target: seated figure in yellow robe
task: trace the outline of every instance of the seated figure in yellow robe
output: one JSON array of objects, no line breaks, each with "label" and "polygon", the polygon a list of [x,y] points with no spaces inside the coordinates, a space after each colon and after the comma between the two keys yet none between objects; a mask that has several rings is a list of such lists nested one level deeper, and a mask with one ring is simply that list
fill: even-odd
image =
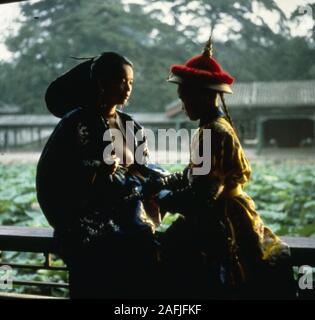
[{"label": "seated figure in yellow robe", "polygon": [[[199,128],[192,139],[190,154],[190,163],[184,172],[184,176],[191,188],[169,193],[160,199],[160,204],[166,211],[183,213],[184,219],[176,221],[164,235],[161,261],[168,278],[170,296],[248,299],[279,299],[296,297],[289,257],[290,253],[288,246],[265,225],[256,210],[253,200],[244,191],[242,186],[249,181],[251,169],[235,130],[224,100],[223,93],[233,93],[230,86],[234,80],[218,63],[212,56],[211,39],[203,53],[190,59],[183,65],[172,65],[168,81],[178,84],[178,93],[183,105],[183,109],[191,120],[200,120]],[[224,112],[220,109],[218,101],[220,95]],[[206,133],[212,137],[205,141]],[[204,163],[199,163],[201,157]]]}]

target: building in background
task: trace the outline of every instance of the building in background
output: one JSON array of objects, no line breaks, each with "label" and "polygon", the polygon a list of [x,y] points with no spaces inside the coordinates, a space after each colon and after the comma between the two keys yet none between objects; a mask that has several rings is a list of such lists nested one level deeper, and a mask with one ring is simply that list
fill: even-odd
[{"label": "building in background", "polygon": [[[243,145],[248,148],[253,147],[260,151],[264,148],[315,148],[315,79],[306,81],[262,82],[239,83],[233,86],[234,95],[226,95],[226,101]],[[0,148],[21,148],[30,144],[37,148],[41,148],[60,119],[50,115],[30,115],[20,114],[21,108],[16,106],[0,105]],[[177,130],[183,128],[192,129],[198,127],[198,122],[191,122],[182,111],[182,105],[178,99],[166,106],[164,113],[131,113],[135,120],[141,123],[145,128],[150,129],[156,134],[158,129],[167,129],[172,128]]]},{"label": "building in background", "polygon": [[[315,80],[308,80],[304,81],[262,82],[238,83],[233,86],[234,95],[226,95],[226,101],[241,140],[246,147],[255,146],[258,150],[269,147],[289,148],[306,147],[315,147]],[[166,107],[167,118],[176,119],[181,127],[185,122],[185,116],[181,111],[181,101],[175,101]]]}]

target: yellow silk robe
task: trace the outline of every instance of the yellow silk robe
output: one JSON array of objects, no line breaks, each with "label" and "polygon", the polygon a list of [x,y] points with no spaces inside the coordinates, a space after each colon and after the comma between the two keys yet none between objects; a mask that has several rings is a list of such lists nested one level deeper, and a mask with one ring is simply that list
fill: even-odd
[{"label": "yellow silk robe", "polygon": [[240,276],[238,277],[245,281],[251,276],[259,264],[272,265],[277,261],[278,257],[289,256],[289,247],[265,225],[255,209],[255,205],[252,199],[244,192],[243,187],[249,180],[251,173],[251,169],[236,133],[234,129],[225,117],[218,117],[211,120],[207,123],[199,128],[192,140],[191,149],[191,154],[188,175],[191,182],[195,179],[200,177],[194,176],[192,169],[199,166],[194,163],[203,141],[203,136],[202,129],[211,129],[211,152],[208,157],[211,157],[211,170],[207,175],[202,177],[206,182],[215,186],[215,198],[224,202],[224,215],[230,230],[230,250],[232,257],[237,263]]}]

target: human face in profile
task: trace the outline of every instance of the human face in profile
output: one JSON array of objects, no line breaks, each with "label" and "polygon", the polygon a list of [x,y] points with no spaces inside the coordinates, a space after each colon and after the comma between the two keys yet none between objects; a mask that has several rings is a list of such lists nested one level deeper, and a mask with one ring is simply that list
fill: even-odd
[{"label": "human face in profile", "polygon": [[210,107],[217,105],[217,92],[203,88],[202,87],[187,83],[183,84],[179,84],[177,92],[180,99],[183,105],[183,109],[190,120],[195,121],[207,116]]},{"label": "human face in profile", "polygon": [[134,76],[132,67],[126,64],[122,66],[122,67],[119,73],[108,80],[106,82],[104,85],[104,97],[105,103],[111,106],[118,105],[122,105],[126,103],[131,95],[133,83],[133,76]]}]

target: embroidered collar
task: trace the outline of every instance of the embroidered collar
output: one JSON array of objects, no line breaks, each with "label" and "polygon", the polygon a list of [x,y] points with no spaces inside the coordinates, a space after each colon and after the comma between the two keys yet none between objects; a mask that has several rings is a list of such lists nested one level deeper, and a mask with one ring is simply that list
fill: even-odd
[{"label": "embroidered collar", "polygon": [[214,107],[210,109],[207,115],[208,116],[202,119],[202,120],[200,119],[199,127],[200,127],[210,122],[219,117],[223,117],[224,115],[224,113],[220,107]]}]

